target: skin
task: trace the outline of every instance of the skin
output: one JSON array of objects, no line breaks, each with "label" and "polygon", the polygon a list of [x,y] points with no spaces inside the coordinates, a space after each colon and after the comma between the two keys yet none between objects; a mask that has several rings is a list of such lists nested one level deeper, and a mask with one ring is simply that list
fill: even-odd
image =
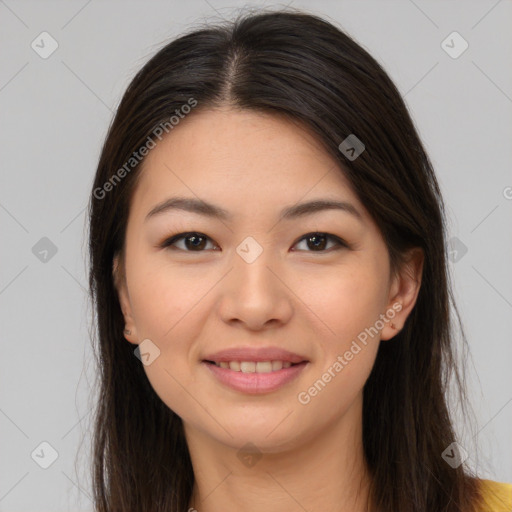
[{"label": "skin", "polygon": [[[148,338],[160,349],[160,355],[144,368],[153,388],[165,404],[182,418],[196,479],[190,506],[201,512],[233,510],[258,511],[367,511],[369,479],[362,448],[362,392],[375,360],[379,342],[395,337],[415,304],[421,281],[422,251],[411,251],[407,264],[396,274],[391,274],[387,249],[379,230],[351,188],[338,165],[306,129],[276,116],[227,108],[197,111],[180,122],[145,158],[141,179],[132,197],[123,256],[114,260],[114,275],[127,328],[132,332],[125,339],[135,345]],[[304,356],[310,362],[297,378],[276,391],[254,396],[224,387],[201,362],[205,354],[236,346],[278,346]],[[396,304],[402,309],[364,346],[308,404],[299,403],[298,393],[308,390],[364,330]],[[144,222],[145,216],[155,205],[174,195],[197,198],[219,205],[234,215],[229,222],[174,209]],[[361,213],[361,219],[340,210],[326,210],[294,219],[277,221],[281,208],[317,198],[327,198],[348,201]],[[203,248],[196,250],[182,238],[174,244],[175,249],[158,246],[172,235],[189,231],[207,235]],[[254,238],[264,251],[249,265],[235,250],[248,235]],[[349,243],[349,249],[326,239],[320,251],[301,237],[312,232],[330,233]],[[244,464],[236,454],[250,441],[262,457],[252,466]]]}]

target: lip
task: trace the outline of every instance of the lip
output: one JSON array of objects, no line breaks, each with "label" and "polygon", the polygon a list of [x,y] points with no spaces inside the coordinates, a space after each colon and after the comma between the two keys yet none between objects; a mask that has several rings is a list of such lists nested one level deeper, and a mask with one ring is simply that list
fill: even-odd
[{"label": "lip", "polygon": [[267,393],[275,391],[299,376],[299,375],[310,362],[302,360],[303,361],[286,368],[268,373],[244,373],[240,371],[235,371],[228,368],[222,368],[204,360],[201,364],[205,366],[213,375],[217,379],[223,384],[237,391],[250,394],[256,394]]},{"label": "lip", "polygon": [[223,362],[236,361],[252,361],[256,362],[276,360],[287,361],[293,364],[302,363],[300,362],[308,361],[306,357],[300,355],[277,347],[233,347],[235,348],[226,349],[213,353],[204,357],[203,361]]},{"label": "lip", "polygon": [[[234,347],[209,354],[204,357],[201,364],[205,366],[219,382],[230,388],[243,393],[254,394],[269,393],[277,390],[297,377],[310,362],[306,357],[277,347]],[[267,373],[246,373],[216,366],[213,362],[248,361],[257,362],[275,360],[290,362],[292,366]]]}]

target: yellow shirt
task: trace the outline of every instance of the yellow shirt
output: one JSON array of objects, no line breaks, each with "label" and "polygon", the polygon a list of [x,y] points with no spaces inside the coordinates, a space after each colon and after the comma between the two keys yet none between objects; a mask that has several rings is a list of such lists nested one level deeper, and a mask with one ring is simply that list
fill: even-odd
[{"label": "yellow shirt", "polygon": [[512,483],[503,483],[490,480],[484,479],[481,480],[483,497],[485,504],[481,510],[481,512],[512,512]]}]

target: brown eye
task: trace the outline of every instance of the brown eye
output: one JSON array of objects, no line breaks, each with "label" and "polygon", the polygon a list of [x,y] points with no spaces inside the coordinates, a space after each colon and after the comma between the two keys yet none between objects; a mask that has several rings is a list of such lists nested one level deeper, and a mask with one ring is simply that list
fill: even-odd
[{"label": "brown eye", "polygon": [[[185,233],[180,233],[169,238],[162,243],[160,247],[175,250],[179,250],[187,252],[202,252],[207,249],[207,243],[212,240],[202,233],[196,232],[189,232]],[[315,232],[305,235],[295,244],[305,242],[306,248],[301,250],[308,252],[330,252],[329,249],[344,248],[349,248],[348,244],[335,235],[325,233]],[[181,248],[176,244],[182,243]],[[328,246],[330,241],[332,246]],[[216,250],[215,245],[212,250]]]},{"label": "brown eye", "polygon": [[[170,238],[165,241],[161,246],[163,248],[170,248],[174,249],[183,250],[187,252],[202,252],[207,244],[207,240],[211,240],[207,236],[201,233],[195,232],[190,232],[188,233],[181,233]],[[184,247],[177,247],[176,243],[183,240],[184,244]]]},{"label": "brown eye", "polygon": [[329,240],[334,242],[334,247],[348,247],[346,243],[342,241],[339,237],[325,233],[309,233],[301,238],[299,242],[305,241],[307,249],[312,249],[306,252],[326,252],[326,247]]}]

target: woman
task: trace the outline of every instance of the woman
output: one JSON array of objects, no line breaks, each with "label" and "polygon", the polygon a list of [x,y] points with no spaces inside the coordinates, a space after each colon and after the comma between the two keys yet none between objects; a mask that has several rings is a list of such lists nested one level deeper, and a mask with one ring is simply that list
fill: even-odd
[{"label": "woman", "polygon": [[512,485],[477,478],[465,468],[466,451],[456,441],[446,395],[447,376],[459,376],[453,357],[443,202],[435,174],[399,92],[378,63],[346,34],[318,17],[290,10],[242,16],[232,24],[206,27],[180,37],[160,50],[137,74],[126,91],[103,146],[90,201],[90,284],[98,321],[100,385],[95,435],[94,494],[98,512],[133,511],[303,510],[406,512],[507,510]]}]

